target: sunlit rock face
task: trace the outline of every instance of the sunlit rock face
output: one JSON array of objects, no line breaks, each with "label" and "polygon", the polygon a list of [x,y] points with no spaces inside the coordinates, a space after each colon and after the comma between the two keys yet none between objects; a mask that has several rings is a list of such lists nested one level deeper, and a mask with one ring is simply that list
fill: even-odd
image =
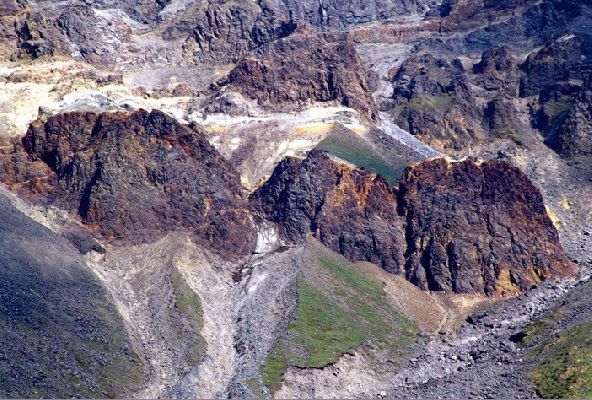
[{"label": "sunlit rock face", "polygon": [[457,292],[483,292],[490,295],[496,294],[509,295],[528,289],[546,279],[575,277],[577,270],[567,259],[560,244],[557,232],[546,212],[542,197],[539,191],[520,170],[507,163],[494,161],[479,164],[469,161],[451,163],[443,159],[435,159],[409,168],[400,183],[399,207],[406,220],[407,259],[406,272],[408,279],[423,288],[433,290],[451,290]]},{"label": "sunlit rock face", "polygon": [[236,67],[228,77],[229,88],[257,101],[262,106],[271,110],[286,110],[301,109],[314,102],[334,102],[357,110],[366,117],[374,117],[376,107],[370,95],[370,82],[354,45],[346,35],[338,34],[320,35],[316,32],[302,29],[290,37],[276,41],[269,45],[263,47],[253,55],[239,60]]},{"label": "sunlit rock face", "polygon": [[176,230],[192,230],[202,242],[229,258],[251,253],[255,246],[256,234],[241,191],[240,180],[236,172],[201,135],[163,113],[155,111],[149,113],[143,110],[133,113],[64,113],[51,118],[46,122],[35,122],[10,156],[2,175],[4,181],[27,192],[46,197],[48,202],[77,213],[82,221],[100,232],[104,239],[137,242],[153,239],[165,232]]},{"label": "sunlit rock face", "polygon": [[326,154],[313,152],[304,160],[289,158],[280,164],[268,182],[250,197],[256,211],[279,224],[281,237],[290,242],[299,242],[310,232],[327,246],[355,261],[372,261],[392,273],[403,274],[412,282],[426,290],[513,296],[547,279],[575,277],[577,270],[566,258],[560,245],[557,232],[546,212],[540,192],[518,169],[505,162],[487,162],[480,164],[471,161],[451,162],[444,159],[436,159],[411,166],[401,180],[398,192],[379,177],[332,161]]}]

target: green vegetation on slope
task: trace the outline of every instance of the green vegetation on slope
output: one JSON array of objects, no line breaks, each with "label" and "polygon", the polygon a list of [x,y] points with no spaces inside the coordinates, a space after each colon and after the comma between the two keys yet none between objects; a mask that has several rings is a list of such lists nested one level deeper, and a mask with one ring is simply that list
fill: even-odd
[{"label": "green vegetation on slope", "polygon": [[338,360],[340,356],[362,343],[364,335],[356,325],[354,318],[317,289],[303,281],[298,281],[298,288],[299,302],[296,319],[290,325],[288,330],[293,336],[293,342],[303,349],[303,356],[297,357],[292,361],[294,365],[301,368],[321,368]]},{"label": "green vegetation on slope", "polygon": [[407,165],[406,161],[402,159],[394,159],[390,162],[381,157],[373,147],[362,138],[352,133],[341,132],[339,133],[331,134],[318,144],[316,149],[328,152],[348,162],[372,172],[379,174],[386,180],[391,183],[397,183]]},{"label": "green vegetation on slope", "polygon": [[531,356],[543,359],[542,363],[532,370],[529,376],[539,393],[546,398],[592,398],[592,323],[582,323],[563,333],[557,338],[537,347]]},{"label": "green vegetation on slope", "polygon": [[180,338],[185,339],[191,342],[190,346],[187,350],[185,355],[189,366],[190,365],[198,362],[203,354],[205,346],[205,342],[200,334],[203,324],[203,311],[199,297],[187,284],[179,272],[175,270],[172,274],[172,283],[175,294],[175,308],[183,315],[189,330],[180,325],[177,333]]},{"label": "green vegetation on slope", "polygon": [[175,302],[175,307],[191,322],[193,326],[199,329],[203,326],[203,311],[201,306],[201,302],[198,295],[190,288],[177,271],[175,271],[172,276],[172,281],[175,292],[176,299]]},{"label": "green vegetation on slope", "polygon": [[380,284],[364,274],[352,264],[344,260],[329,256],[321,253],[318,257],[319,265],[331,274],[336,287],[332,289],[334,297],[338,298],[340,302],[345,304],[349,312],[365,330],[366,339],[388,349],[394,349],[411,343],[411,339],[418,329],[416,325],[406,318],[389,302],[386,294]]},{"label": "green vegetation on slope", "polygon": [[409,107],[419,111],[423,111],[427,109],[431,109],[435,110],[439,112],[443,112],[447,110],[452,104],[455,97],[449,94],[441,94],[443,95],[429,96],[430,95],[414,97],[409,101]]},{"label": "green vegetation on slope", "polygon": [[261,366],[260,371],[264,385],[269,389],[271,393],[275,393],[280,388],[284,373],[288,365],[288,358],[289,356],[284,344],[283,341],[279,341],[268,356],[264,364]]},{"label": "green vegetation on slope", "polygon": [[285,337],[277,343],[260,370],[264,383],[272,393],[279,389],[285,371],[288,366],[303,368],[321,368],[336,361],[344,354],[363,344],[370,345],[374,349],[369,357],[378,368],[388,360],[402,359],[405,346],[412,343],[417,327],[394,308],[380,284],[362,272],[354,265],[339,257],[322,250],[313,250],[313,262],[305,268],[304,278],[298,282],[298,303],[295,320],[290,324]]},{"label": "green vegetation on slope", "polygon": [[528,345],[535,342],[540,336],[545,334],[548,331],[553,328],[557,321],[560,317],[560,313],[556,311],[556,312],[549,313],[542,318],[528,326],[525,331],[526,335],[521,341],[522,344]]}]

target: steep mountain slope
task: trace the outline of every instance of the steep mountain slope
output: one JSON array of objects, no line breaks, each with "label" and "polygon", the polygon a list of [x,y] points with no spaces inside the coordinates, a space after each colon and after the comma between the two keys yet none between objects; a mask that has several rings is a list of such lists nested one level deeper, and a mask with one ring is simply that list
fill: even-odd
[{"label": "steep mountain slope", "polygon": [[2,345],[0,349],[0,397],[112,397],[129,396],[143,384],[146,375],[145,361],[139,354],[126,332],[125,323],[109,294],[94,275],[86,268],[84,258],[69,241],[34,222],[16,209],[6,195],[2,193],[0,200],[0,334]]},{"label": "steep mountain slope", "polygon": [[[2,267],[0,334],[15,346],[0,345],[0,391],[9,397],[57,396],[167,398],[428,397],[513,398],[586,394],[587,372],[587,341],[592,213],[590,114],[592,4],[588,1],[560,0],[381,0],[377,1],[289,0],[115,0],[83,1],[7,0],[0,4],[0,178],[11,200],[26,215],[8,213],[2,229],[10,238],[0,248],[8,267]],[[31,344],[38,330],[46,340],[39,349]],[[102,312],[88,314],[87,301]]]}]

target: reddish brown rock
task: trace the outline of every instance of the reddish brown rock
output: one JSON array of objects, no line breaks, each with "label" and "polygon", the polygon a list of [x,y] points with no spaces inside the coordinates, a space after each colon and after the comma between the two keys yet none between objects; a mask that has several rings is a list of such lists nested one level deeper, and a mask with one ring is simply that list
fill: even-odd
[{"label": "reddish brown rock", "polygon": [[301,107],[308,102],[336,102],[356,109],[369,117],[374,117],[375,106],[370,94],[368,78],[363,65],[351,41],[344,34],[326,35],[301,29],[298,33],[265,46],[250,56],[240,60],[227,79],[230,87],[247,97],[257,100],[262,106],[276,110],[289,110]]},{"label": "reddish brown rock", "polygon": [[547,279],[573,277],[577,272],[575,267],[568,261],[560,244],[557,232],[546,212],[542,197],[539,191],[520,170],[505,162],[491,161],[479,165],[471,161],[451,163],[443,159],[435,159],[408,168],[400,184],[399,205],[401,213],[406,219],[407,264],[406,273],[409,280],[424,289],[452,291],[462,293],[482,292],[489,295],[498,294],[502,295],[515,294]]},{"label": "reddish brown rock", "polygon": [[266,184],[254,193],[250,198],[255,214],[278,223],[281,237],[289,242],[298,243],[311,233],[328,247],[355,261],[370,261],[393,273],[399,273],[402,266],[403,246],[404,238],[396,211],[396,195],[393,189],[381,178],[333,161],[324,153],[313,151],[304,161],[290,157],[280,163]]},{"label": "reddish brown rock", "polygon": [[217,153],[204,137],[161,112],[140,111],[132,113],[65,113],[51,118],[45,123],[38,121],[33,123],[22,141],[4,164],[2,178],[6,183],[47,197],[50,203],[78,214],[83,222],[100,232],[106,240],[116,239],[127,242],[148,241],[169,231],[185,230],[194,232],[201,242],[224,256],[231,258],[250,253],[255,245],[255,231],[246,203],[243,199],[239,176],[230,164]]},{"label": "reddish brown rock", "polygon": [[508,296],[517,294],[545,280],[575,277],[576,267],[568,261],[560,244],[557,232],[546,212],[541,194],[520,170],[507,163],[492,161],[479,165],[471,161],[451,163],[444,159],[431,160],[409,167],[401,181],[399,193],[382,179],[364,171],[350,168],[334,161],[322,153],[312,152],[304,161],[289,158],[280,164],[267,183],[252,195],[251,202],[256,213],[278,224],[281,237],[288,242],[298,243],[310,232],[327,246],[354,261],[370,261],[393,273],[405,274],[407,279],[426,290]]}]

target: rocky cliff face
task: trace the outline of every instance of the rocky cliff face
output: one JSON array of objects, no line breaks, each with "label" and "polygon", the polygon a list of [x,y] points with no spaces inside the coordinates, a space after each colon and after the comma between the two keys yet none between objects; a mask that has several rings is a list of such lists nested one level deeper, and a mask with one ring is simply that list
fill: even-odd
[{"label": "rocky cliff face", "polygon": [[403,253],[401,225],[396,214],[396,200],[394,191],[383,179],[335,162],[324,153],[314,151],[304,160],[289,158],[280,163],[267,183],[254,193],[250,199],[256,214],[279,224],[280,236],[292,243],[299,243],[311,232],[325,245],[353,260],[373,262],[394,273],[400,272]]},{"label": "rocky cliff face", "polygon": [[543,48],[535,50],[521,64],[506,47],[492,47],[483,52],[478,62],[457,59],[437,58],[428,52],[418,56],[411,56],[390,72],[393,90],[392,96],[380,104],[381,109],[389,113],[397,124],[436,148],[453,153],[462,153],[496,139],[512,139],[521,144],[532,128],[537,131],[545,138],[546,144],[564,158],[587,157],[586,152],[578,149],[574,142],[580,137],[586,137],[586,83],[589,79],[591,53],[590,40],[577,33],[547,42]]},{"label": "rocky cliff face", "polygon": [[528,57],[521,67],[524,72],[520,88],[521,96],[538,96],[538,105],[533,110],[532,117],[533,125],[542,132],[548,145],[562,156],[567,158],[590,156],[584,143],[588,134],[587,123],[589,119],[587,108],[589,103],[590,79],[592,72],[592,65],[590,61],[592,54],[592,48],[589,38],[581,35],[572,35],[549,43],[542,49]]},{"label": "rocky cliff face", "polygon": [[489,295],[498,294],[513,294],[528,289],[546,279],[575,276],[576,268],[567,260],[559,243],[557,232],[546,212],[541,194],[520,170],[506,163],[493,161],[479,164],[469,161],[451,163],[443,159],[436,159],[409,168],[400,183],[399,208],[406,219],[407,257],[406,273],[409,280],[426,289],[437,290],[452,290],[456,292],[484,292]]},{"label": "rocky cliff face", "polygon": [[190,7],[180,16],[167,23],[163,35],[164,40],[175,40],[180,37],[184,38],[184,50],[186,54],[200,62],[233,62],[248,52],[273,41],[291,34],[295,28],[294,23],[279,8],[273,1],[265,0],[256,2],[230,1],[218,1],[206,2],[197,7]]},{"label": "rocky cliff face", "polygon": [[421,15],[438,2],[429,0],[373,0],[369,1],[361,0],[350,1],[346,3],[335,0],[318,1],[314,0],[281,0],[284,5],[295,19],[303,20],[317,27],[335,29],[345,28],[364,23],[385,20],[392,17],[406,15]]},{"label": "rocky cliff face", "polygon": [[543,91],[551,91],[565,85],[571,80],[581,80],[589,75],[592,71],[592,62],[589,58],[592,54],[592,45],[588,36],[576,35],[572,34],[549,42],[540,50],[530,55],[520,68],[526,73],[521,82],[520,92],[522,96],[529,96],[538,95]]},{"label": "rocky cliff face", "polygon": [[252,56],[240,60],[228,79],[229,87],[257,101],[263,106],[270,109],[289,110],[312,102],[336,102],[356,109],[370,118],[375,114],[375,106],[369,91],[370,84],[364,68],[352,42],[344,35],[321,35],[303,28],[299,33],[265,46]]},{"label": "rocky cliff face", "polygon": [[481,126],[482,110],[477,106],[470,89],[463,67],[459,61],[449,62],[444,59],[439,59],[430,54],[409,57],[399,68],[391,72],[393,84],[393,93],[391,102],[383,104],[383,108],[389,110],[396,123],[410,133],[439,148],[457,150],[482,139],[487,135]]},{"label": "rocky cliff face", "polygon": [[238,174],[211,146],[204,137],[160,112],[139,111],[134,113],[66,113],[51,118],[46,122],[36,121],[31,127],[5,165],[3,180],[24,190],[46,196],[49,202],[78,214],[83,222],[100,232],[106,240],[120,239],[133,242],[151,240],[165,232],[176,230],[187,230],[195,232],[200,241],[225,256],[231,258],[250,253],[255,246],[255,232],[241,190]]},{"label": "rocky cliff face", "polygon": [[475,80],[478,85],[489,92],[495,92],[506,97],[516,96],[518,91],[518,85],[519,77],[517,61],[513,55],[509,52],[505,46],[491,48],[483,52],[480,61],[473,65],[473,72],[477,75]]},{"label": "rocky cliff face", "polygon": [[[129,57],[139,60],[145,58],[139,53],[147,40],[152,42],[151,46],[160,46],[160,57],[166,57],[170,62],[183,63],[189,60],[200,63],[213,62],[225,63],[234,61],[244,54],[264,44],[288,35],[295,29],[288,15],[273,1],[250,2],[234,1],[189,2],[168,13],[166,7],[171,2],[164,0],[144,0],[139,2],[106,0],[92,3],[73,1],[60,6],[47,2],[33,2],[7,5],[4,13],[0,13],[0,38],[3,44],[2,56],[14,59],[65,56],[79,58],[98,66],[120,67],[118,60]],[[148,32],[149,39],[143,39]]]},{"label": "rocky cliff face", "polygon": [[451,163],[443,159],[436,159],[410,167],[401,181],[398,193],[381,179],[363,171],[342,166],[321,153],[313,152],[304,160],[288,159],[281,163],[267,183],[251,197],[252,206],[259,215],[278,223],[281,236],[289,242],[299,242],[310,232],[327,246],[355,261],[363,260],[374,262],[390,272],[404,274],[411,281],[423,289],[508,296],[524,291],[546,279],[574,277],[577,271],[564,255],[556,230],[546,213],[541,194],[518,169],[504,162],[489,162],[479,165],[471,161]]},{"label": "rocky cliff face", "polygon": [[569,157],[588,157],[592,156],[592,76],[590,76],[583,85],[576,97],[574,102],[554,129],[554,133],[550,136],[555,138],[553,141],[558,152],[563,155]]}]

